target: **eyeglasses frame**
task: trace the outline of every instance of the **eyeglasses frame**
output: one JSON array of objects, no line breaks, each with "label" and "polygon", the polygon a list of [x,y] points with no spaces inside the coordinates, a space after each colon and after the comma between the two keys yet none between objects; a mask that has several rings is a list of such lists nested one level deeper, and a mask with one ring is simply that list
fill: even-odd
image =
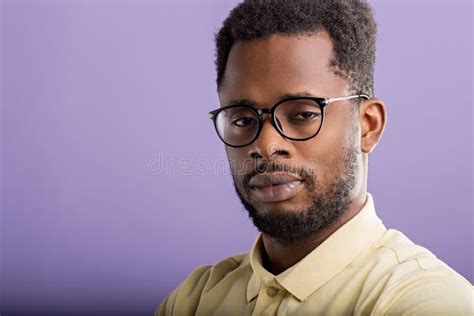
[{"label": "eyeglasses frame", "polygon": [[[240,105],[238,104],[226,106],[209,112],[208,114],[210,119],[213,120],[214,127],[218,136],[225,145],[235,148],[239,148],[247,146],[253,143],[258,138],[263,127],[263,114],[271,114],[271,123],[284,138],[296,141],[304,141],[312,138],[319,134],[324,122],[325,111],[325,107],[330,104],[339,101],[361,98],[368,100],[371,98],[365,94],[357,94],[343,97],[326,98],[306,96],[286,98],[279,101],[269,108],[259,109],[249,105]],[[293,138],[286,135],[284,133],[277,124],[275,113],[278,106],[286,102],[294,100],[310,100],[315,102],[321,107],[321,123],[317,131],[312,135],[303,139],[299,138]],[[258,129],[254,139],[243,145],[232,145],[226,142],[220,134],[218,130],[216,121],[218,114],[222,111],[237,107],[241,107],[246,108],[257,114],[258,120]]]}]

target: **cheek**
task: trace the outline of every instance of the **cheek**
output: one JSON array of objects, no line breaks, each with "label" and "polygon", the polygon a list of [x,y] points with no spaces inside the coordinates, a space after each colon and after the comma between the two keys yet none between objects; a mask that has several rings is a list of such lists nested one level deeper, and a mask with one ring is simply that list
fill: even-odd
[{"label": "cheek", "polygon": [[319,181],[324,181],[324,179],[328,179],[340,173],[340,162],[343,161],[345,152],[345,147],[347,147],[347,141],[349,136],[345,128],[333,125],[330,127],[329,124],[324,126],[320,133],[316,137],[305,142],[297,145],[299,154],[304,166],[313,169],[318,178]]},{"label": "cheek", "polygon": [[336,157],[335,148],[335,144],[332,146],[327,146],[321,141],[312,141],[310,140],[298,151],[300,155],[300,160],[304,168],[308,168],[312,170],[317,176],[320,181],[322,176],[324,176],[332,167],[334,161]]},{"label": "cheek", "polygon": [[240,177],[247,173],[249,169],[251,160],[247,159],[245,153],[238,149],[226,147],[226,153],[228,160],[229,164],[233,174],[239,177]]}]

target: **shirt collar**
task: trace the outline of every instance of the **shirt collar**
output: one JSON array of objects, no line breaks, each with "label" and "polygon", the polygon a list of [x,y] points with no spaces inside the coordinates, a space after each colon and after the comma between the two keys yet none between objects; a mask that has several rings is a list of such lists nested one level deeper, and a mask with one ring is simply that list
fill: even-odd
[{"label": "shirt collar", "polygon": [[385,226],[376,214],[372,196],[368,192],[365,204],[360,212],[331,235],[322,243],[299,262],[276,276],[265,269],[262,264],[262,251],[263,247],[261,234],[257,237],[250,254],[250,261],[254,272],[249,280],[247,288],[247,301],[249,302],[258,295],[262,282],[268,285],[277,283],[284,288],[299,300],[303,301],[311,294],[339,273],[359,255],[361,251],[375,242],[386,230]]}]

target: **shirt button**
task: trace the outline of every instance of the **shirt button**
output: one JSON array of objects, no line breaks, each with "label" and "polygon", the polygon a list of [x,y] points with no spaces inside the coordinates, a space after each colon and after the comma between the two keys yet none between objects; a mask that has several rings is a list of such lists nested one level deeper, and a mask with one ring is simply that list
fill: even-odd
[{"label": "shirt button", "polygon": [[275,297],[273,296],[277,295],[278,291],[278,289],[274,287],[269,287],[267,290],[267,295],[271,297]]}]

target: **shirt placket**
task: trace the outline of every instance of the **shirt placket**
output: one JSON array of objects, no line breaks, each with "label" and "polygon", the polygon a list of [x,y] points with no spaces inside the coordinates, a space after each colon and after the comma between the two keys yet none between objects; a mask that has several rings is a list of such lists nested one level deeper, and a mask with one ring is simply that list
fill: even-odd
[{"label": "shirt placket", "polygon": [[262,279],[262,283],[252,315],[276,315],[278,309],[285,295],[285,290],[278,284],[274,278],[266,277]]}]

